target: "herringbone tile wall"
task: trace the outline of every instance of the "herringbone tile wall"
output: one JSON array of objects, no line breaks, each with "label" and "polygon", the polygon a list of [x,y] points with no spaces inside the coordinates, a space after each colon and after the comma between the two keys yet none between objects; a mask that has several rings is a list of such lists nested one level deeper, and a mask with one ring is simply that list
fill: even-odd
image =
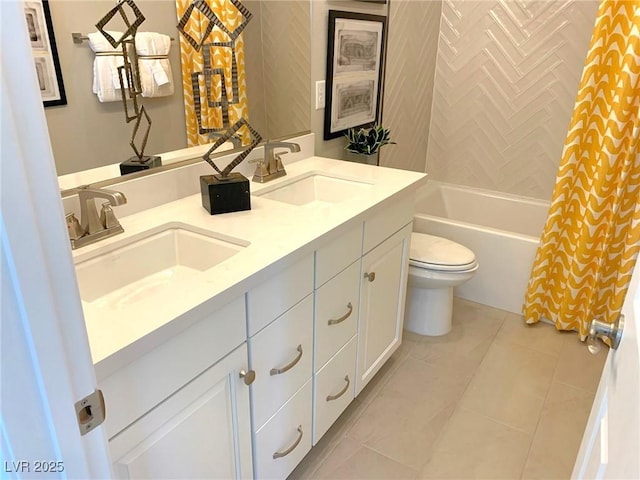
[{"label": "herringbone tile wall", "polygon": [[[429,134],[426,170],[434,179],[459,184],[546,199],[551,196],[564,141],[599,3],[595,0],[518,1],[514,0],[443,0],[441,24]],[[403,128],[412,128],[413,119],[405,120]],[[395,28],[389,34],[407,34]],[[415,159],[402,167],[413,168]],[[417,93],[419,102],[423,91],[418,86]],[[396,72],[387,71],[387,76],[391,79]],[[385,106],[385,117],[389,108],[388,102]]]}]

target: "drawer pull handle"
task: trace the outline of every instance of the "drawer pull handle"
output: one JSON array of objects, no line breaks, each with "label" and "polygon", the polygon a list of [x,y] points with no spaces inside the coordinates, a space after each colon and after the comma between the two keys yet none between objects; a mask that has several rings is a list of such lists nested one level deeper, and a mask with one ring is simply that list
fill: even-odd
[{"label": "drawer pull handle", "polygon": [[352,313],[353,311],[353,307],[350,301],[347,305],[348,312],[344,315],[337,319],[332,319],[328,320],[328,324],[329,326],[338,324],[342,322],[348,318]]},{"label": "drawer pull handle", "polygon": [[326,401],[328,402],[336,400],[345,394],[349,387],[350,383],[350,381],[348,375],[346,375],[344,379],[346,381],[346,385],[345,386],[340,392],[335,395],[329,395],[326,397]]},{"label": "drawer pull handle", "polygon": [[251,370],[247,371],[243,369],[244,370],[240,370],[239,375],[240,378],[243,378],[245,384],[247,385],[251,385],[254,381],[256,376],[255,371]]},{"label": "drawer pull handle", "polygon": [[298,446],[302,439],[303,435],[302,425],[298,426],[297,431],[299,435],[295,442],[288,448],[282,452],[278,452],[278,451],[273,454],[273,459],[276,459],[287,456],[289,454]]},{"label": "drawer pull handle", "polygon": [[301,344],[299,344],[297,348],[298,354],[294,360],[290,363],[280,368],[272,368],[270,371],[270,375],[272,376],[284,373],[294,367],[300,360],[302,358],[303,352]]},{"label": "drawer pull handle", "polygon": [[364,277],[368,279],[369,282],[373,282],[375,280],[375,276],[376,276],[375,272],[372,272],[368,273],[364,273]]}]

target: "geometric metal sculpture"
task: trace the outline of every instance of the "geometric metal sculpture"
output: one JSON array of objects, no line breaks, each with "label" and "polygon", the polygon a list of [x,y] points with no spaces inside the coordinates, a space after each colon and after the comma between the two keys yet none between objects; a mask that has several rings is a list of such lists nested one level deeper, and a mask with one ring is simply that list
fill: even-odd
[{"label": "geometric metal sculpture", "polygon": [[[224,135],[217,140],[208,151],[204,154],[203,159],[208,163],[219,173],[221,177],[225,177],[229,175],[231,171],[245,159],[250,153],[262,140],[262,138],[258,132],[243,118],[242,118],[226,131]],[[221,145],[231,139],[234,134],[244,125],[249,131],[253,139],[249,145],[245,146],[242,152],[221,171],[209,156]]]},{"label": "geometric metal sculpture", "polygon": [[[136,120],[130,142],[130,146],[137,156],[122,163],[120,167],[122,174],[158,166],[161,162],[159,157],[145,157],[144,153],[151,128],[152,122],[141,101],[142,90],[141,85],[138,58],[136,49],[135,38],[138,28],[146,19],[133,0],[119,0],[116,6],[111,9],[96,25],[97,29],[114,48],[121,46],[124,65],[117,68],[126,123]],[[120,38],[116,39],[104,29],[108,23],[116,14],[120,15],[127,28]],[[136,146],[136,137],[141,126],[143,119],[146,124],[141,144]],[[129,6],[134,14],[134,19],[130,20],[124,6]]]},{"label": "geometric metal sculpture", "polygon": [[[144,106],[141,106],[139,114],[136,121],[130,142],[130,145],[136,154],[140,159],[143,158],[143,154],[146,146],[152,122]],[[141,144],[138,149],[136,145],[136,137],[141,126],[142,120],[146,120],[146,126],[143,137]]]},{"label": "geometric metal sculpture", "polygon": [[[205,0],[194,0],[189,6],[179,21],[177,29],[197,52],[202,52],[203,58],[203,71],[191,73],[191,79],[194,107],[200,134],[223,133],[203,157],[219,174],[223,178],[228,176],[233,168],[243,161],[262,139],[258,132],[243,117],[231,126],[229,118],[229,106],[239,104],[238,72],[235,47],[237,39],[252,18],[251,12],[238,0],[230,0],[242,16],[242,21],[232,32],[218,17]],[[253,141],[244,148],[243,152],[221,171],[209,157],[216,149],[226,141],[233,139],[236,132],[242,127],[246,127],[249,131]],[[231,98],[229,98],[227,86],[227,76],[224,66],[212,64],[214,56],[212,49],[229,49],[231,56]],[[197,9],[208,21],[200,38],[195,38],[187,32],[185,28],[190,21],[196,21],[191,18]],[[222,121],[220,126],[210,126],[204,124],[203,113],[203,97],[208,108],[220,108]],[[208,42],[208,38],[216,27],[226,35],[227,40],[220,42]],[[220,98],[214,98],[214,84],[220,94]],[[201,80],[203,80],[205,92],[201,92]]]},{"label": "geometric metal sculpture", "polygon": [[[177,28],[183,35],[186,40],[191,44],[197,52],[206,44],[206,41],[215,26],[224,32],[230,41],[235,41],[242,32],[252,17],[251,12],[238,0],[231,0],[231,2],[242,15],[243,21],[235,28],[233,32],[229,30],[223,21],[219,19],[207,3],[206,0],[195,0],[189,6],[179,21]],[[195,39],[185,30],[185,26],[190,22],[191,16],[196,9],[200,11],[209,22],[206,27],[200,39]]]},{"label": "geometric metal sculpture", "polygon": [[[115,48],[123,41],[131,36],[134,36],[139,26],[144,22],[145,18],[133,0],[121,0],[95,25],[109,43]],[[115,39],[103,29],[106,25],[118,12],[125,24],[128,28],[119,39]],[[133,22],[130,22],[124,7],[125,4],[131,8],[135,16]]]}]

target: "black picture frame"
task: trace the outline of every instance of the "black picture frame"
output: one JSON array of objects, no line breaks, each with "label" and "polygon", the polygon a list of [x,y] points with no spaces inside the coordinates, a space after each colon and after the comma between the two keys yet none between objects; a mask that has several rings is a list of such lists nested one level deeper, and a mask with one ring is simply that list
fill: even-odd
[{"label": "black picture frame", "polygon": [[25,18],[32,49],[35,67],[43,101],[45,107],[66,105],[67,101],[57,49],[49,5],[47,0],[29,0],[24,3]]},{"label": "black picture frame", "polygon": [[369,126],[377,122],[379,116],[385,54],[387,18],[383,16],[334,10],[329,10],[327,63],[326,68],[326,97],[324,131],[324,140],[329,140],[343,135],[349,128]]}]

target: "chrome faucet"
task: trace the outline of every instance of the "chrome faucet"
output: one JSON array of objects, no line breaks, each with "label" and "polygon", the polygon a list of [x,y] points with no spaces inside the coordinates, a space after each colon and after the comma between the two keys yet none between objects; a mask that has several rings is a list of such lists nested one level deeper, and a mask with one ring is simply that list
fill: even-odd
[{"label": "chrome faucet", "polygon": [[282,151],[277,153],[275,151],[276,148],[287,148],[291,153],[300,152],[300,148],[299,144],[288,142],[267,142],[264,147],[265,156],[263,160],[258,162],[255,173],[252,180],[256,182],[263,183],[286,175],[286,173],[280,155],[287,152]]},{"label": "chrome faucet", "polygon": [[[123,193],[111,190],[83,187],[79,187],[78,195],[80,204],[80,223],[75,217],[73,213],[66,215],[72,248],[76,249],[96,242],[100,240],[124,232],[111,207],[126,204],[127,200]],[[106,200],[103,204],[99,215],[95,203],[95,198],[101,198]]]}]

